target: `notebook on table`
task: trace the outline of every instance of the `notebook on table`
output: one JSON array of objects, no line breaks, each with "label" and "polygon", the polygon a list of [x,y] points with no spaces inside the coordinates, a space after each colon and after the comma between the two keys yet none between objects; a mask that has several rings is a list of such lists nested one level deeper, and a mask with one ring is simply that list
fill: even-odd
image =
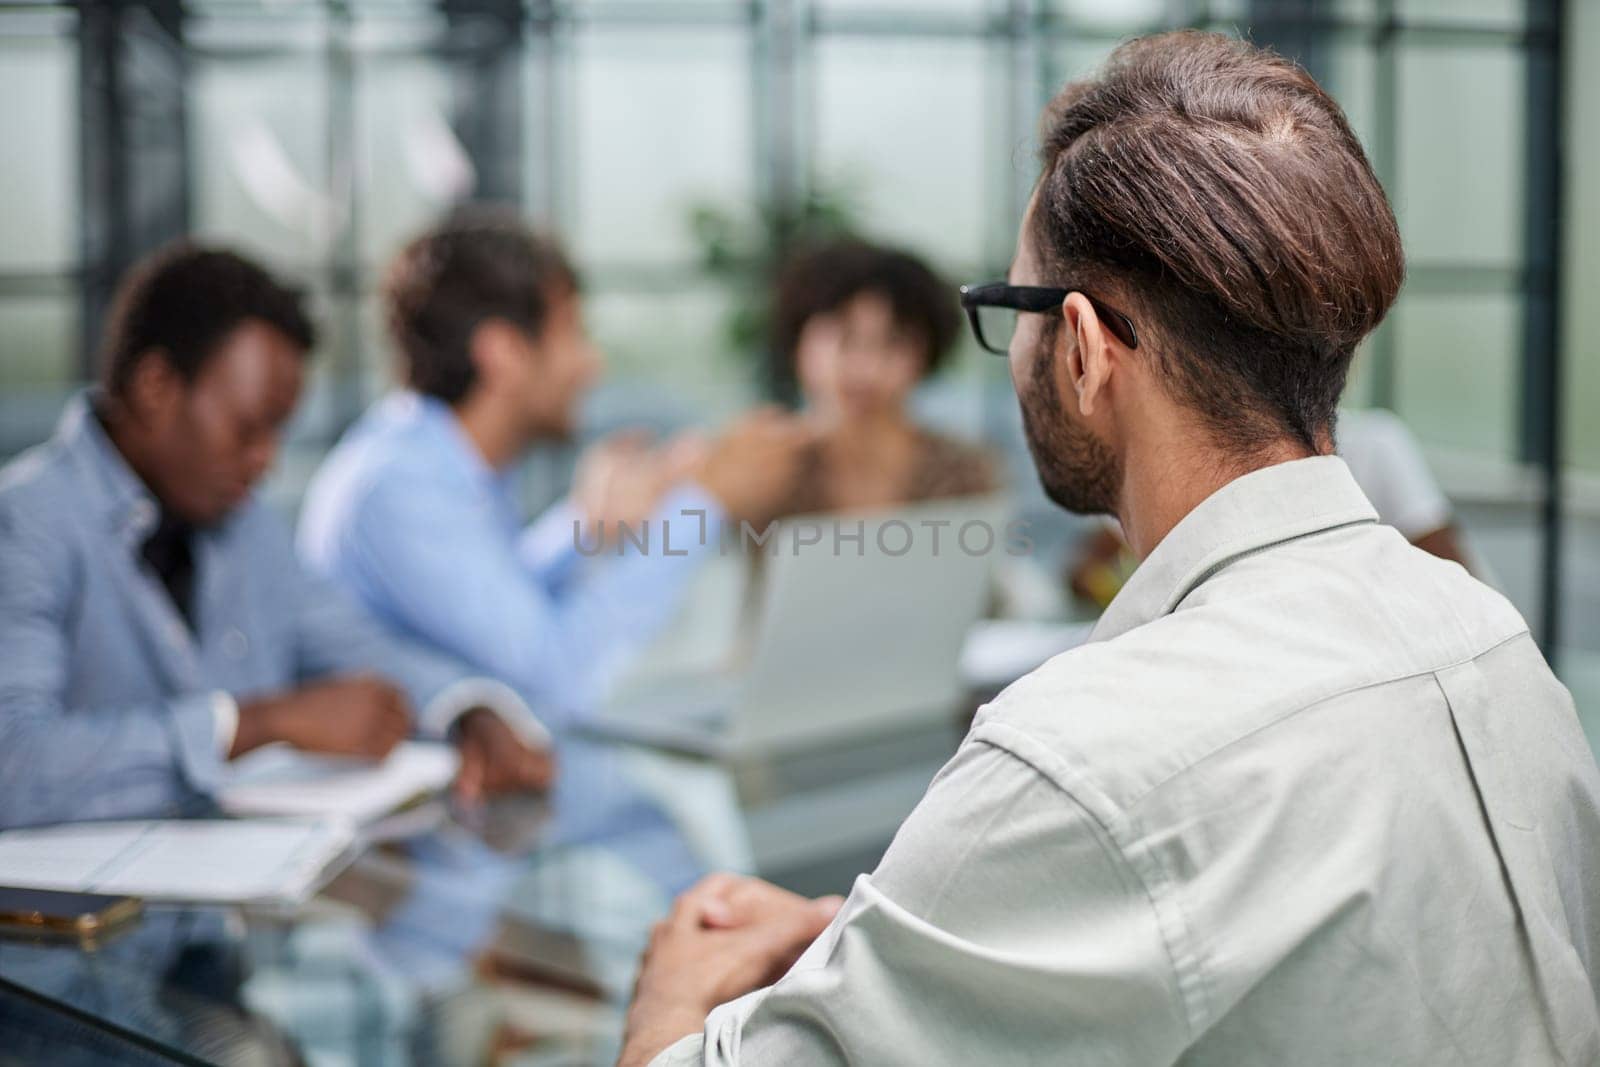
[{"label": "notebook on table", "polygon": [[282,745],[272,745],[256,750],[232,762],[217,797],[218,806],[227,813],[240,816],[343,817],[365,826],[447,789],[459,767],[459,756],[454,746],[436,742],[408,741],[400,743],[384,760],[374,761],[307,753]]},{"label": "notebook on table", "polygon": [[163,901],[218,903],[297,903],[306,899],[351,855],[357,832],[348,820],[237,820],[164,820],[86,823],[0,831],[0,884],[10,887],[126,896]]}]

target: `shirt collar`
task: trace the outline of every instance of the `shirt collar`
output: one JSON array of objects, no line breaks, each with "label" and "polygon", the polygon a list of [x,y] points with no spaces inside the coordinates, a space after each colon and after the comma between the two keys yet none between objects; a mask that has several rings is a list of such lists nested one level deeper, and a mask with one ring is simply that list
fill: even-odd
[{"label": "shirt collar", "polygon": [[1098,621],[1090,640],[1108,640],[1172,612],[1192,591],[1235,559],[1285,542],[1348,525],[1377,522],[1377,514],[1340,457],[1320,455],[1259,469],[1229,482],[1186,515],[1139,566]]},{"label": "shirt collar", "polygon": [[504,490],[509,483],[510,472],[497,470],[488,463],[468,436],[451,407],[437,398],[408,390],[398,390],[383,401],[387,417],[401,423],[409,422],[420,427],[436,448],[435,455],[476,481]]},{"label": "shirt collar", "polygon": [[156,527],[160,518],[160,505],[145,484],[127,463],[105,432],[94,410],[103,395],[97,387],[81,391],[69,401],[58,423],[56,437],[89,476],[90,490],[94,497],[89,503],[103,514],[107,522],[134,544],[141,544]]}]

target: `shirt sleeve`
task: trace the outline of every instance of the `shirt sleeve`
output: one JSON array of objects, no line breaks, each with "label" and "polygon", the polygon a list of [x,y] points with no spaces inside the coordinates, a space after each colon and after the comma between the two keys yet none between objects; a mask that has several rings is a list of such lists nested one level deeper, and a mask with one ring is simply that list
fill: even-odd
[{"label": "shirt sleeve", "polygon": [[518,553],[524,565],[552,596],[561,596],[585,559],[579,548],[578,537],[589,532],[583,530],[581,513],[570,500],[563,499],[548,508],[523,532],[518,544]]},{"label": "shirt sleeve", "polygon": [[534,748],[549,748],[554,742],[548,729],[511,687],[491,678],[475,676],[460,678],[435,695],[422,710],[420,723],[425,733],[435,736],[446,736],[457,719],[467,711],[482,707],[493,712],[517,733],[522,741]]},{"label": "shirt sleeve", "polygon": [[[467,485],[387,480],[375,485],[340,536],[340,572],[368,593],[402,628],[527,694],[543,712],[569,717],[591,707],[617,670],[672,618],[700,558],[717,543],[706,533],[722,516],[710,496],[692,487],[672,494],[653,519],[651,548],[581,559],[581,572],[554,586],[522,556],[525,550]],[[548,551],[544,558],[552,566],[567,566]]]},{"label": "shirt sleeve", "polygon": [[237,735],[239,710],[237,700],[228,692],[219,690],[210,695],[214,726],[214,744],[219,755],[224,761],[228,758]]},{"label": "shirt sleeve", "polygon": [[860,878],[837,919],[779,983],[712,1011],[701,1034],[684,1039],[657,1057],[656,1065],[1060,1062],[1129,1065],[1173,1062],[1189,1041],[1187,1017],[1161,929],[1148,896],[1104,828],[1066,793],[1012,753],[982,741],[969,741],[935,781],[873,874]]},{"label": "shirt sleeve", "polygon": [[417,731],[426,737],[443,737],[459,716],[474,707],[488,707],[508,723],[525,742],[540,748],[549,744],[549,733],[516,691],[502,682],[478,675],[459,659],[434,651],[391,630],[363,610],[337,586],[304,568],[289,550],[283,554],[287,579],[296,583],[294,613],[298,675],[305,679],[366,673],[384,677],[405,691],[417,715]]}]

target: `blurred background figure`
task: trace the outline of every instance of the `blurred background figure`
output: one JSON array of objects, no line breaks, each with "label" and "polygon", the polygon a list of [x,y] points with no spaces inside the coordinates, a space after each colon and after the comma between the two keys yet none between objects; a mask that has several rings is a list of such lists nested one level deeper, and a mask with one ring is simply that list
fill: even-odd
[{"label": "blurred background figure", "polygon": [[222,783],[227,762],[276,741],[310,752],[381,758],[410,733],[456,736],[463,759],[461,781],[476,801],[486,776],[501,791],[544,787],[551,775],[546,732],[505,685],[390,637],[346,600],[299,569],[283,521],[253,495],[298,401],[314,334],[299,293],[233,252],[180,244],[146,258],[123,282],[106,340],[101,384],[73,397],[53,439],[0,469],[0,766],[0,827],[201,812]]},{"label": "blurred background figure", "polygon": [[[383,296],[404,388],[378,401],[334,449],[310,485],[300,527],[300,547],[308,565],[336,582],[398,631],[509,680],[557,722],[570,722],[590,709],[605,685],[674,616],[697,563],[716,551],[724,522],[769,522],[810,435],[797,421],[769,411],[753,416],[710,443],[681,439],[652,448],[635,434],[600,442],[580,460],[572,493],[525,528],[508,474],[536,443],[567,440],[576,430],[579,402],[601,371],[601,359],[584,326],[577,274],[556,243],[529,230],[512,212],[481,210],[458,215],[409,242],[390,266]],[[641,538],[629,552],[622,543],[624,527]]]},{"label": "blurred background figure", "polygon": [[949,285],[913,254],[852,239],[839,239],[800,251],[780,275],[773,304],[772,355],[778,375],[794,380],[805,412],[819,436],[808,452],[782,512],[790,514],[881,508],[900,503],[989,492],[998,487],[993,460],[977,446],[923,426],[909,408],[915,388],[938,371],[950,355],[961,322]]},{"label": "blurred background figure", "polygon": [[1482,565],[1471,561],[1455,521],[1453,507],[1430,468],[1416,437],[1399,417],[1381,409],[1343,409],[1340,414],[1336,431],[1337,449],[1377,511],[1381,522],[1397,528],[1410,542],[1436,556],[1461,563],[1483,580],[1490,580]]}]

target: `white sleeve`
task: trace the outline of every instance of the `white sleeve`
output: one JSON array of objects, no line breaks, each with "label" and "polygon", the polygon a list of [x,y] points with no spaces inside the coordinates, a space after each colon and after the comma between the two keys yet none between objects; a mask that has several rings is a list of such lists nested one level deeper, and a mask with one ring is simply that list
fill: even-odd
[{"label": "white sleeve", "polygon": [[421,715],[420,724],[425,733],[436,736],[445,736],[458,717],[476,707],[487,707],[506,723],[529,747],[546,750],[553,744],[549,731],[511,686],[487,677],[467,677],[450,684],[433,697]]},{"label": "white sleeve", "polygon": [[1340,450],[1345,456],[1354,476],[1378,512],[1380,521],[1399,530],[1411,542],[1451,525],[1454,510],[1428,466],[1417,439],[1401,419],[1383,410],[1344,413],[1339,430]]},{"label": "white sleeve", "polygon": [[236,737],[239,718],[239,709],[236,699],[230,694],[224,691],[218,691],[212,694],[212,706],[215,738],[218,751],[223,761],[228,759]]}]

